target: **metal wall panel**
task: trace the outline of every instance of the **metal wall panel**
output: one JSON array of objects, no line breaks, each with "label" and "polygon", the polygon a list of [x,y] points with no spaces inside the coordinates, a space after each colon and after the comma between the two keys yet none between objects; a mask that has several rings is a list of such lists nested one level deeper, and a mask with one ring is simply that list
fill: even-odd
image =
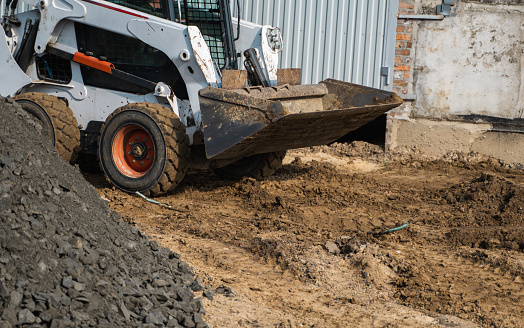
[{"label": "metal wall panel", "polygon": [[[284,68],[302,68],[302,83],[316,83],[328,77],[378,88],[391,89],[391,79],[394,63],[394,42],[396,27],[396,15],[398,8],[398,0],[241,0],[241,18],[259,24],[277,26],[281,29],[284,39],[284,51],[280,54],[279,67]],[[233,15],[237,16],[236,0],[231,0]],[[389,71],[389,76],[380,75]],[[390,67],[383,71],[381,67]]]}]

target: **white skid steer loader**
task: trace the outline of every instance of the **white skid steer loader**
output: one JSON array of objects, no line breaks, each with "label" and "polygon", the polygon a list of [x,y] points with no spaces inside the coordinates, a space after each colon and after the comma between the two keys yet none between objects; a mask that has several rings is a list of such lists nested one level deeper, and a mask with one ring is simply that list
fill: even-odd
[{"label": "white skid steer loader", "polygon": [[25,7],[33,8],[20,13],[18,0],[4,0],[5,4],[0,41],[0,95],[13,97],[28,112],[40,120],[48,137],[65,160],[73,162],[78,154],[96,154],[106,177],[117,187],[128,192],[138,191],[153,196],[165,193],[176,187],[184,177],[189,167],[212,169],[226,177],[238,178],[244,176],[263,178],[273,173],[280,165],[287,149],[330,143],[400,104],[401,100],[393,93],[334,80],[327,80],[315,85],[300,85],[300,72],[292,69],[277,70],[278,54],[283,48],[280,30],[269,26],[262,26],[231,17],[229,0],[24,0]]}]

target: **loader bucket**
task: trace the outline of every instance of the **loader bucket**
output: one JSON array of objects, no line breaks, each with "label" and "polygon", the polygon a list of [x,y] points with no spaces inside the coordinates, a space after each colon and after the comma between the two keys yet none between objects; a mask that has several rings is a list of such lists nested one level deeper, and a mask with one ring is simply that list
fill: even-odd
[{"label": "loader bucket", "polygon": [[287,85],[275,87],[258,87],[230,90],[208,87],[200,91],[200,103],[206,152],[208,159],[240,158],[260,153],[273,152],[296,148],[328,144],[373,120],[382,114],[400,105],[403,101],[395,93],[335,80],[329,79],[314,85]]}]

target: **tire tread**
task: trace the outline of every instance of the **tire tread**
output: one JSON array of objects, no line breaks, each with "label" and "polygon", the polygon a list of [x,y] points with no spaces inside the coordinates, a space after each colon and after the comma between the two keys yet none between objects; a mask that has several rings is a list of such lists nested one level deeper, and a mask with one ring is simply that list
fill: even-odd
[{"label": "tire tread", "polygon": [[46,113],[50,119],[53,126],[53,130],[55,138],[55,147],[62,158],[71,163],[74,163],[78,155],[78,151],[80,150],[80,131],[78,127],[78,123],[71,109],[67,106],[65,102],[54,96],[38,92],[22,93],[14,97],[15,100],[26,100],[34,103],[41,107]]},{"label": "tire tread", "polygon": [[[189,139],[185,131],[186,129],[175,113],[168,108],[158,104],[141,102],[143,103],[132,103],[119,108],[109,115],[101,129],[103,131],[112,118],[125,111],[137,111],[147,115],[154,121],[161,130],[166,148],[166,157],[165,166],[162,174],[152,186],[142,192],[145,196],[156,196],[161,195],[173,190],[177,186],[178,186],[185,176],[188,167],[187,163],[189,158]],[[101,142],[101,134],[98,140],[99,149]],[[175,165],[179,162],[185,163],[183,165]],[[101,160],[100,161],[101,168],[103,171]]]},{"label": "tire tread", "polygon": [[250,176],[258,180],[262,180],[270,176],[278,170],[282,166],[282,162],[286,154],[286,151],[276,152],[268,153],[264,158],[262,163],[258,169]]}]

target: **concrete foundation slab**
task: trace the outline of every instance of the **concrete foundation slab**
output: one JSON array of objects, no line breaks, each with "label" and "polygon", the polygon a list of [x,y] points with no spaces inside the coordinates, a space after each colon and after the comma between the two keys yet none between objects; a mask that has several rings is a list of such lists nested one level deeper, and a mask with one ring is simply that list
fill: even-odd
[{"label": "concrete foundation slab", "polygon": [[420,118],[399,119],[389,116],[387,123],[387,150],[392,151],[399,148],[412,148],[430,156],[443,156],[450,152],[461,152],[465,153],[474,152],[487,156],[491,156],[515,167],[524,168],[524,133],[495,131],[491,124],[480,124],[450,121],[439,121]]}]

